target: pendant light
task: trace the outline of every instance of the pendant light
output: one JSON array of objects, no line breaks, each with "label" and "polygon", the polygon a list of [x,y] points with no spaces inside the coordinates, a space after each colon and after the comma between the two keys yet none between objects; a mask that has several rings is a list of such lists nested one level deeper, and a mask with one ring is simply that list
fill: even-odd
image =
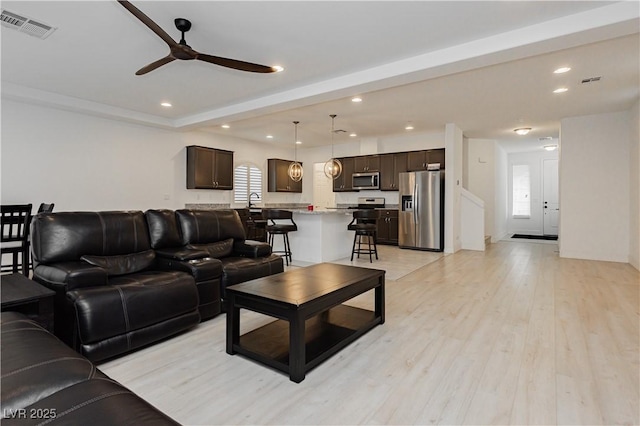
[{"label": "pendant light", "polygon": [[303,176],[303,171],[302,164],[297,161],[297,126],[299,123],[299,121],[292,121],[295,127],[294,140],[294,161],[289,166],[288,171],[288,175],[293,181],[297,182],[301,180]]},{"label": "pendant light", "polygon": [[334,130],[334,122],[336,115],[332,113],[330,116],[332,120],[331,131],[331,158],[325,163],[324,168],[324,172],[327,177],[331,179],[337,179],[341,175],[342,171],[342,164],[339,160],[335,158],[333,152],[334,144],[333,140],[335,131]]}]

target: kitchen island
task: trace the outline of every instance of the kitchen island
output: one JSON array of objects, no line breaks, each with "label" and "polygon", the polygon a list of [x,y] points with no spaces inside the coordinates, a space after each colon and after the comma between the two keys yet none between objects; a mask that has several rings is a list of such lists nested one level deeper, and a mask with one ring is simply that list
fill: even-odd
[{"label": "kitchen island", "polygon": [[[346,229],[352,218],[352,210],[340,209],[317,209],[312,211],[292,209],[293,218],[299,230],[289,233],[289,237],[292,255],[292,261],[294,265],[303,266],[310,264],[335,261],[350,256],[353,242],[353,232]],[[281,236],[275,235],[273,250],[283,250],[283,240]]]}]

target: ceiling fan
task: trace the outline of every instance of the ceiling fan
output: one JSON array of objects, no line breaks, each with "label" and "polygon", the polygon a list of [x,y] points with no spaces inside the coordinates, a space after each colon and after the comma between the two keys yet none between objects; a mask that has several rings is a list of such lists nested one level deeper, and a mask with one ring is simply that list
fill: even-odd
[{"label": "ceiling fan", "polygon": [[136,75],[143,75],[177,59],[184,60],[199,60],[238,70],[257,73],[269,73],[281,71],[282,67],[272,67],[238,60],[209,55],[200,53],[192,49],[186,42],[183,35],[191,29],[191,23],[188,19],[178,18],[174,21],[176,27],[181,33],[181,39],[179,43],[175,41],[159,26],[145,14],[128,1],[122,0],[117,1],[163,40],[170,47],[170,53],[165,57],[151,63],[145,66],[136,72]]}]

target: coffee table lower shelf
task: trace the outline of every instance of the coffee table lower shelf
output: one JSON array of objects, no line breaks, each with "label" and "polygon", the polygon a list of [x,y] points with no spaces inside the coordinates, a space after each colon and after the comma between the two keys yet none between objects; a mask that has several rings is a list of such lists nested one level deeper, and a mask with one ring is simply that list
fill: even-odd
[{"label": "coffee table lower shelf", "polygon": [[[382,318],[372,311],[346,305],[338,305],[316,316],[310,318],[305,321],[305,372],[309,371],[339,351],[371,329],[382,322]],[[239,343],[233,345],[234,351],[264,364],[285,372],[289,374],[289,322],[285,320],[277,320],[240,336]]]}]

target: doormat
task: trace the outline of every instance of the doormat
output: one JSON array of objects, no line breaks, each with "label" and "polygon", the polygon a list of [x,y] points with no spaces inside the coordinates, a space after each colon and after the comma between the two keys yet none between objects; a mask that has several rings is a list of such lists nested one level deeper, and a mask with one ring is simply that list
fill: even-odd
[{"label": "doormat", "polygon": [[557,240],[559,236],[555,235],[533,235],[519,234],[516,234],[512,235],[512,238],[530,239],[545,240]]}]

